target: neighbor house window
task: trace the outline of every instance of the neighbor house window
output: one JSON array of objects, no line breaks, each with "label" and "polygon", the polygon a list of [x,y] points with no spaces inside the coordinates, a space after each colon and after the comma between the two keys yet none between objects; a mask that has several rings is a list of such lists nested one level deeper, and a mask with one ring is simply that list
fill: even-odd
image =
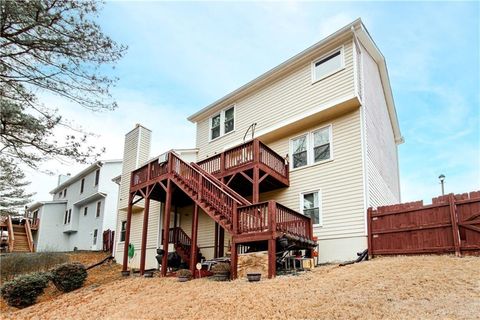
[{"label": "neighbor house window", "polygon": [[101,201],[97,202],[96,212],[96,216],[97,218],[100,217],[101,203]]},{"label": "neighbor house window", "polygon": [[72,210],[70,208],[68,211],[68,219],[67,223],[70,223],[71,221],[71,214]]},{"label": "neighbor house window", "polygon": [[290,140],[291,150],[291,161],[292,169],[298,168],[332,159],[332,125],[324,127],[295,138]]},{"label": "neighbor house window", "polygon": [[127,221],[122,221],[121,226],[120,241],[125,241],[126,233],[126,229]]},{"label": "neighbor house window", "polygon": [[84,177],[81,181],[80,192],[81,193],[83,193],[84,189],[85,179]]},{"label": "neighbor house window", "polygon": [[315,82],[327,77],[344,68],[343,47],[339,48],[315,61],[312,64],[312,80]]},{"label": "neighbor house window", "polygon": [[68,210],[65,211],[64,224],[67,224],[68,218]]},{"label": "neighbor house window", "polygon": [[96,187],[99,183],[100,170],[98,170],[100,169],[96,170],[95,177],[95,185]]},{"label": "neighbor house window", "polygon": [[234,131],[235,125],[235,107],[233,106],[223,110],[218,114],[210,118],[210,140],[215,139],[223,135]]},{"label": "neighbor house window", "polygon": [[66,197],[67,193],[67,189],[64,189],[63,192],[63,197]]},{"label": "neighbor house window", "polygon": [[84,216],[87,216],[88,211],[88,207],[84,207]]},{"label": "neighbor house window", "polygon": [[321,225],[320,208],[320,193],[318,190],[313,192],[303,193],[301,196],[301,207],[305,216],[309,217],[314,225]]},{"label": "neighbor house window", "polygon": [[98,230],[99,229],[95,229],[93,235],[93,245],[96,245],[97,242]]}]

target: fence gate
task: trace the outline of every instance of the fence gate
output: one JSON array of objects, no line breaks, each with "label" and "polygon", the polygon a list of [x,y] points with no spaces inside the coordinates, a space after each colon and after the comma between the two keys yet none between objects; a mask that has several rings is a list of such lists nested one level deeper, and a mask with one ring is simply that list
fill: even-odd
[{"label": "fence gate", "polygon": [[368,249],[370,255],[430,253],[441,253],[454,252],[458,255],[465,253],[480,253],[480,191],[462,194],[441,196],[432,199],[432,205],[423,205],[422,201],[379,207],[375,210],[369,208],[367,213],[368,229]]},{"label": "fence gate", "polygon": [[115,231],[113,230],[108,229],[103,232],[103,251],[112,253],[113,252],[114,236]]}]

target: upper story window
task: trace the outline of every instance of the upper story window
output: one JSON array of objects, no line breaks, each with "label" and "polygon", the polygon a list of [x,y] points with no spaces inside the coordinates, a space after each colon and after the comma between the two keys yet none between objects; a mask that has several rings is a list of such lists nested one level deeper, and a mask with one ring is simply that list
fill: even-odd
[{"label": "upper story window", "polygon": [[71,214],[72,210],[70,209],[65,211],[64,224],[69,224],[71,221]]},{"label": "upper story window", "polygon": [[315,191],[313,192],[307,192],[301,194],[301,207],[305,216],[310,217],[314,225],[322,225],[321,214],[321,210],[320,191]]},{"label": "upper story window", "polygon": [[84,190],[85,178],[82,178],[81,183],[80,189],[80,193],[83,193]]},{"label": "upper story window", "polygon": [[219,113],[210,118],[210,140],[213,140],[222,136],[226,134],[234,131],[235,127],[235,108],[236,107],[232,106],[223,110]]},{"label": "upper story window", "polygon": [[290,143],[291,153],[291,161],[292,169],[298,168],[330,160],[332,159],[332,126],[330,125],[304,134],[298,137],[291,139]]},{"label": "upper story window", "polygon": [[84,207],[84,216],[87,216],[88,212],[88,207]]},{"label": "upper story window", "polygon": [[66,197],[67,193],[67,189],[64,189],[63,192],[63,197]]},{"label": "upper story window", "polygon": [[101,209],[101,201],[99,201],[98,203],[97,201],[96,212],[96,216],[97,218],[100,217]]},{"label": "upper story window", "polygon": [[100,169],[98,169],[97,171],[96,169],[95,176],[95,184],[93,185],[97,186],[99,183]]},{"label": "upper story window", "polygon": [[312,64],[312,81],[315,82],[323,79],[343,69],[344,67],[344,60],[343,47],[340,47],[316,60]]}]

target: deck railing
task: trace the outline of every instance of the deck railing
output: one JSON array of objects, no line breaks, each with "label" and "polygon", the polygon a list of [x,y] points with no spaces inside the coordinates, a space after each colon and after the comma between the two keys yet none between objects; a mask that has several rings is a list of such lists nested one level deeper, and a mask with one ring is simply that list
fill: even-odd
[{"label": "deck railing", "polygon": [[296,236],[308,239],[312,239],[312,223],[310,218],[280,204],[272,200],[268,201],[246,206],[242,206],[238,208],[238,217],[237,230],[239,234],[253,233],[258,232],[275,231],[287,233]]},{"label": "deck railing", "polygon": [[254,139],[241,145],[234,147],[223,152],[222,153],[198,162],[198,165],[211,174],[221,174],[251,163],[262,163],[283,177],[288,178],[288,165],[283,157],[278,154],[258,139]]}]

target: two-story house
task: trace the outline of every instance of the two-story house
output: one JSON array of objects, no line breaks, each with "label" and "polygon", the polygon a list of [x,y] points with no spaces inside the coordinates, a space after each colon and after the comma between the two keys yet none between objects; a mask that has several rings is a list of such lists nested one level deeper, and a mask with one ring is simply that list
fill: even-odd
[{"label": "two-story house", "polygon": [[121,173],[122,160],[105,160],[95,162],[74,176],[66,175],[59,175],[58,185],[50,192],[54,198],[50,201],[44,201],[35,203],[26,208],[30,216],[39,221],[38,229],[33,236],[36,251],[61,251],[84,250],[102,250],[103,244],[102,234],[106,229],[114,230],[116,225],[116,217],[118,193],[118,187],[111,179]]},{"label": "two-story house", "polygon": [[[320,262],[344,261],[356,258],[356,253],[367,248],[366,210],[370,206],[375,207],[400,202],[400,192],[397,145],[403,142],[399,126],[385,60],[360,18],[276,67],[190,116],[188,120],[196,125],[196,163],[183,160],[180,155],[171,152],[157,159],[149,160],[149,139],[151,132],[144,128],[125,144],[124,168],[128,160],[132,162],[123,180],[130,178],[128,186],[123,184],[122,211],[119,211],[117,231],[121,235],[116,250],[117,260],[123,261],[125,271],[128,266],[139,266],[142,271],[156,266],[155,249],[161,246],[165,251],[174,250],[194,269],[199,250],[205,258],[219,257],[230,251],[234,277],[239,252],[265,250],[269,253],[269,275],[275,275],[275,256],[286,246],[307,251],[318,250]],[[128,261],[126,243],[132,243],[138,254]],[[162,265],[167,264],[165,255]]]}]

